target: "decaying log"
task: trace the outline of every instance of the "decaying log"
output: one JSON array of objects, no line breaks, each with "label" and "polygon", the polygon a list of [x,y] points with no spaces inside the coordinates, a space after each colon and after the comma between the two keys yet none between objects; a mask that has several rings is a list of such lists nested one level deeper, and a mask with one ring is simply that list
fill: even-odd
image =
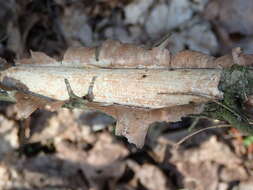
[{"label": "decaying log", "polygon": [[87,103],[88,108],[98,109],[112,115],[118,120],[117,124],[116,133],[127,137],[129,141],[134,143],[140,147],[143,145],[147,130],[149,125],[156,121],[179,121],[181,117],[191,113],[200,113],[202,109],[201,103],[207,102],[211,99],[223,99],[223,93],[218,88],[222,73],[222,68],[229,67],[234,64],[245,65],[252,65],[252,55],[245,55],[241,53],[240,49],[233,50],[232,54],[217,58],[193,51],[184,51],[172,56],[168,50],[157,47],[151,49],[147,49],[127,44],[112,41],[108,41],[98,48],[72,48],[65,53],[63,60],[58,61],[49,57],[42,53],[35,52],[31,52],[31,58],[17,61],[16,66],[8,68],[0,72],[0,82],[2,90],[6,90],[12,98],[16,99],[17,105],[21,113],[21,117],[28,117],[32,112],[38,108],[42,108],[47,104],[56,108],[61,107],[69,98],[64,79],[68,80],[75,94],[81,97],[86,95],[92,79],[96,77],[93,87],[93,93],[94,97],[93,101]]},{"label": "decaying log", "polygon": [[198,103],[206,101],[207,99],[199,96],[187,95],[188,94],[205,94],[211,97],[222,97],[222,93],[217,88],[219,81],[221,70],[215,69],[177,69],[173,70],[151,69],[104,69],[98,68],[94,69],[88,68],[73,68],[27,65],[19,65],[2,72],[0,78],[3,85],[8,86],[15,86],[19,83],[25,85],[28,90],[34,93],[58,100],[66,100],[69,98],[64,81],[65,78],[68,79],[75,94],[81,97],[87,94],[89,85],[93,77],[96,76],[93,90],[94,96],[94,101],[106,104],[116,104],[147,108],[162,108],[188,104],[191,102]]}]

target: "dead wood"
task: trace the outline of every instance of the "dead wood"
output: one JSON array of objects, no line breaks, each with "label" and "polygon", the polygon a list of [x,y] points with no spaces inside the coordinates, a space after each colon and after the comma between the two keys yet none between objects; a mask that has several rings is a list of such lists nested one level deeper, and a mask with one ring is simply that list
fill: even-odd
[{"label": "dead wood", "polygon": [[[125,135],[129,140],[139,146],[143,145],[147,129],[150,124],[156,121],[176,121],[186,114],[201,112],[201,104],[210,101],[210,99],[222,99],[223,93],[217,88],[221,77],[222,68],[229,67],[234,64],[248,65],[252,64],[252,56],[243,54],[239,49],[235,49],[232,54],[217,58],[193,51],[184,51],[172,56],[168,50],[157,47],[152,49],[148,49],[128,44],[122,44],[118,42],[110,41],[106,41],[101,47],[93,48],[73,48],[68,50],[62,60],[58,61],[49,57],[42,53],[32,52],[32,57],[28,59],[19,60],[14,67],[10,67],[0,73],[0,81],[3,86],[19,93],[16,99],[24,118],[28,116],[36,109],[44,107],[42,105],[49,105],[54,109],[60,108],[69,97],[64,80],[67,78],[75,94],[81,97],[86,96],[90,84],[93,77],[96,77],[93,89],[94,100],[87,105],[93,109],[98,109],[114,116],[118,121],[116,130],[117,134]],[[30,111],[26,109],[22,109],[22,105],[25,106],[30,105]],[[26,94],[24,98],[20,97],[20,93]],[[29,98],[29,96],[36,96],[36,98]],[[30,101],[29,105],[26,101]]]}]

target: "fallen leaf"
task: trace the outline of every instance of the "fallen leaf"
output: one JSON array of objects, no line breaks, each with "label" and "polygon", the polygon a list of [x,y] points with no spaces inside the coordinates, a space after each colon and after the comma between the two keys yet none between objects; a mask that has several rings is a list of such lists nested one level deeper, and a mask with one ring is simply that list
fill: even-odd
[{"label": "fallen leaf", "polygon": [[141,184],[145,187],[150,190],[158,190],[156,189],[163,190],[173,190],[174,188],[171,183],[162,171],[157,167],[153,165],[149,164],[143,164],[139,169],[136,174],[136,176],[140,181]]},{"label": "fallen leaf", "polygon": [[[223,165],[231,166],[236,165],[240,165],[242,161],[236,154],[232,152],[230,148],[226,145],[225,144],[218,141],[217,137],[213,136],[209,139],[209,140],[201,144],[199,149],[195,149],[187,151],[182,152],[175,157],[175,159],[181,158],[179,159],[188,159],[186,160],[192,163],[198,163],[206,161],[215,162],[220,164]],[[219,150],[223,150],[222,152]]]}]

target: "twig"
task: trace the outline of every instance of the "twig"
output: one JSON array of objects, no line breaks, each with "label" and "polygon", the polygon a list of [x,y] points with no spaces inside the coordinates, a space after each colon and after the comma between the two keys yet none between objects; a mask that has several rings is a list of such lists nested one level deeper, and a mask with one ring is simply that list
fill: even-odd
[{"label": "twig", "polygon": [[177,149],[178,149],[179,146],[187,140],[193,136],[199,133],[209,129],[219,128],[232,127],[231,125],[214,125],[216,126],[212,126],[202,129],[196,131],[191,134],[190,134],[183,138],[174,145],[174,148]]}]

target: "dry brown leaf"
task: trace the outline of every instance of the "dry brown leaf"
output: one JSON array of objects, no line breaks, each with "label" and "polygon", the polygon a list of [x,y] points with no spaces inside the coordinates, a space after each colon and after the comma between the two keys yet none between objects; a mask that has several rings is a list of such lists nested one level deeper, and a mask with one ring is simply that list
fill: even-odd
[{"label": "dry brown leaf", "polygon": [[[74,189],[80,189],[78,188],[87,189],[102,189],[107,181],[109,185],[115,183],[123,174],[125,170],[125,163],[121,160],[129,154],[127,148],[120,144],[115,142],[115,138],[108,133],[100,133],[99,137],[92,148],[88,151],[83,150],[83,146],[78,146],[74,143],[60,135],[54,138],[54,144],[57,150],[55,154],[40,154],[28,158],[20,157],[16,154],[11,154],[8,160],[6,159],[4,164],[0,163],[0,179],[7,179],[8,183],[2,180],[0,180],[0,187],[7,187],[30,188],[34,187],[39,188],[45,187],[49,184],[53,186],[60,186],[62,190],[65,187],[70,187]],[[23,180],[24,183],[19,183]]]},{"label": "dry brown leaf", "polygon": [[19,144],[18,137],[18,128],[16,123],[12,120],[10,120],[6,118],[2,115],[0,115],[0,160],[2,160],[6,154],[7,153],[11,152],[13,149],[18,148]]},{"label": "dry brown leaf", "polygon": [[42,108],[46,108],[46,107],[52,111],[54,111],[60,108],[61,108],[64,103],[64,101],[60,101],[51,99],[50,98],[34,94],[35,93],[30,92],[28,87],[20,81],[13,78],[8,77],[4,77],[2,84],[4,87],[7,86],[8,90],[12,90],[14,94],[15,100],[16,98],[16,103],[15,105],[17,110],[18,116],[21,119],[29,117],[35,110]]},{"label": "dry brown leaf", "polygon": [[206,161],[215,162],[221,165],[225,165],[229,167],[233,167],[234,166],[239,165],[243,162],[242,161],[235,153],[233,153],[229,147],[223,143],[218,141],[217,137],[213,136],[208,140],[202,144],[201,144],[200,148],[197,149],[187,150],[174,155],[176,156],[172,159],[173,161],[180,160],[186,160],[192,163],[198,163]]},{"label": "dry brown leaf", "polygon": [[184,162],[179,162],[175,163],[176,166],[178,170],[183,176],[183,184],[184,188],[188,189],[201,190],[205,190],[208,186],[208,190],[216,190],[218,185],[218,174],[217,176],[218,169],[218,165],[207,161],[203,162],[196,163],[186,162],[188,161]]},{"label": "dry brown leaf", "polygon": [[136,176],[140,181],[141,184],[145,187],[150,190],[158,190],[156,189],[163,190],[173,190],[174,188],[171,183],[164,174],[159,168],[153,165],[149,164],[145,164],[137,171]]},{"label": "dry brown leaf", "polygon": [[65,142],[65,139],[58,139],[55,143],[55,144],[57,151],[57,155],[61,158],[66,159],[73,162],[77,162],[82,164],[85,163],[95,167],[95,168],[100,169],[109,165],[113,165],[114,163],[115,162],[120,160],[129,154],[129,152],[123,145],[114,142],[114,139],[112,135],[108,133],[101,133],[94,146],[90,151],[86,152],[81,149],[82,148],[79,149],[71,144],[67,142]]},{"label": "dry brown leaf", "polygon": [[[67,109],[60,109],[57,113],[53,114],[51,114],[48,112],[42,112],[42,113],[36,120],[33,126],[31,126],[32,128],[32,133],[30,138],[30,142],[36,142],[40,141],[45,142],[48,140],[57,138],[59,140],[63,139],[67,139],[74,142],[77,139],[83,142],[87,142],[91,143],[95,141],[94,137],[95,136],[90,133],[89,132],[89,128],[86,126],[80,126],[79,122],[76,122],[77,118],[76,114],[75,114],[71,111]],[[78,109],[79,113],[82,111]],[[91,139],[93,140],[88,140]]]},{"label": "dry brown leaf", "polygon": [[176,165],[178,171],[182,174],[184,178],[183,183],[185,188],[203,190],[205,190],[207,186],[209,190],[213,189],[213,190],[217,189],[217,185],[218,177],[220,177],[222,181],[228,182],[240,180],[245,180],[249,177],[243,165],[243,160],[236,155],[230,148],[230,147],[223,142],[218,141],[218,137],[212,136],[208,140],[203,143],[198,147],[177,151],[179,150],[173,150],[172,157],[170,160],[171,163]]},{"label": "dry brown leaf", "polygon": [[182,116],[190,114],[199,114],[202,110],[202,106],[200,105],[188,104],[190,105],[177,106],[169,108],[157,109],[146,109],[136,108],[118,105],[104,106],[105,107],[92,103],[88,103],[87,105],[92,108],[100,110],[108,114],[113,116],[117,120],[116,129],[116,135],[121,135],[126,137],[130,143],[134,143],[137,147],[141,148],[144,144],[148,128],[153,123],[157,121],[163,121],[172,122],[180,120]]},{"label": "dry brown leaf", "polygon": [[251,190],[253,187],[253,178],[252,177],[250,178],[246,181],[239,182],[241,183],[239,184],[237,184],[239,185],[235,187],[236,189],[241,190]]},{"label": "dry brown leaf", "polygon": [[243,181],[247,180],[249,176],[245,168],[243,167],[245,166],[239,165],[234,165],[236,166],[231,166],[225,167],[221,169],[220,176],[221,180],[225,182],[236,181]]},{"label": "dry brown leaf", "polygon": [[49,99],[35,96],[28,94],[20,92],[17,92],[15,95],[17,102],[15,105],[17,110],[18,116],[18,118],[22,119],[27,118],[36,110],[38,109],[47,108],[52,111],[55,111],[62,107],[62,106],[64,103],[64,101],[53,101]]},{"label": "dry brown leaf", "polygon": [[93,148],[88,152],[83,151],[82,149],[78,149],[72,145],[68,144],[67,142],[61,141],[56,142],[57,156],[62,159],[78,164],[78,165],[86,176],[93,187],[101,187],[106,179],[108,180],[113,178],[116,180],[120,178],[125,170],[125,164],[120,160],[129,154],[128,150],[123,146],[117,143],[114,143],[113,137],[109,134],[105,133],[102,133],[95,144]]}]

